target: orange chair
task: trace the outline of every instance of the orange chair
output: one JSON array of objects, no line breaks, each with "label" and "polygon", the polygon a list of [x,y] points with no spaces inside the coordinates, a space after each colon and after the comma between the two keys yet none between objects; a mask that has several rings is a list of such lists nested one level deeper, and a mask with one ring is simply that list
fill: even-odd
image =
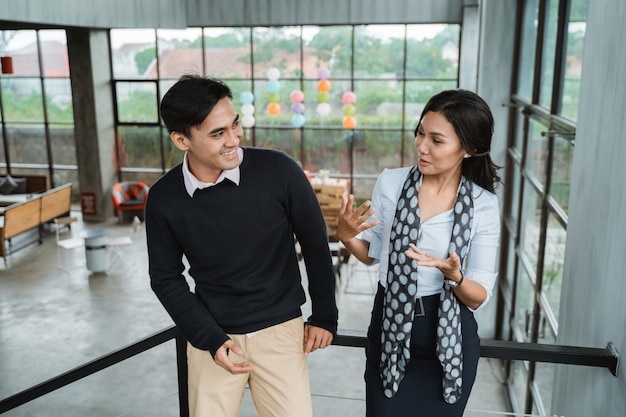
[{"label": "orange chair", "polygon": [[149,190],[148,184],[138,181],[133,182],[123,182],[114,184],[112,191],[112,198],[115,210],[115,214],[118,216],[119,223],[124,223],[126,218],[131,219],[136,215],[142,222],[144,219],[144,213],[145,205]]}]

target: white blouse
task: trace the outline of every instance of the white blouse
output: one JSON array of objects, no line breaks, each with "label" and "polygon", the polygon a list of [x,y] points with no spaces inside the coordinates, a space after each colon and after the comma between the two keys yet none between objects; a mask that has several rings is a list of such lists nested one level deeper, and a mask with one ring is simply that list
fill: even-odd
[{"label": "white blouse", "polygon": [[[496,195],[475,184],[472,184],[474,211],[468,253],[464,263],[463,274],[481,284],[487,290],[487,298],[480,306],[485,306],[492,294],[497,275],[497,261],[500,233],[500,216],[498,199]],[[385,169],[379,176],[373,191],[372,207],[376,209],[372,219],[381,222],[376,226],[363,232],[362,238],[370,243],[368,255],[379,264],[379,281],[386,288],[390,234],[397,203],[402,187],[411,167]],[[449,257],[448,249],[454,220],[453,210],[451,209],[430,218],[421,224],[419,237],[416,246],[428,253],[444,259]],[[444,278],[440,270],[434,267],[419,266],[417,296],[433,295],[441,292]]]}]

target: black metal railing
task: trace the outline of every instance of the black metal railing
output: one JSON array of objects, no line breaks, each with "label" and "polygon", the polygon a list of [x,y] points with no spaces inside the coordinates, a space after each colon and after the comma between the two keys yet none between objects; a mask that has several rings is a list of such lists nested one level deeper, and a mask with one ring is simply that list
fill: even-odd
[{"label": "black metal railing", "polygon": [[[180,417],[189,417],[187,398],[187,378],[186,341],[176,326],[171,326],[143,339],[98,358],[0,401],[0,414],[27,403],[49,393],[160,345],[175,338],[178,376],[178,389]],[[618,373],[619,354],[613,343],[609,342],[605,349],[584,347],[515,342],[484,339],[481,343],[481,357],[508,360],[518,360],[589,366],[607,368],[615,377]],[[333,345],[339,346],[364,348],[366,344],[366,335],[364,331],[340,330],[333,341]]]}]

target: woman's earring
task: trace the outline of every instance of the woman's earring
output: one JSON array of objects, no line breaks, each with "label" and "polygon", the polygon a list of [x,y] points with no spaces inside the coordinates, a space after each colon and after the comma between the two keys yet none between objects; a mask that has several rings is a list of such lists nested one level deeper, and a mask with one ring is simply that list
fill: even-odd
[{"label": "woman's earring", "polygon": [[466,155],[465,153],[464,158],[468,158],[472,155],[467,154]]}]

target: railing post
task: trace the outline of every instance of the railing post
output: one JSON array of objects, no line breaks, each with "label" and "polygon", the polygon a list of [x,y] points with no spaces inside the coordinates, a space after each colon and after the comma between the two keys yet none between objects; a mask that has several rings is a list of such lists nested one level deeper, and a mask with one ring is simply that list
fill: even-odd
[{"label": "railing post", "polygon": [[180,417],[189,417],[188,388],[188,378],[187,357],[186,352],[187,346],[187,342],[180,332],[179,330],[176,339],[176,347],[177,365],[178,381],[179,403]]}]

